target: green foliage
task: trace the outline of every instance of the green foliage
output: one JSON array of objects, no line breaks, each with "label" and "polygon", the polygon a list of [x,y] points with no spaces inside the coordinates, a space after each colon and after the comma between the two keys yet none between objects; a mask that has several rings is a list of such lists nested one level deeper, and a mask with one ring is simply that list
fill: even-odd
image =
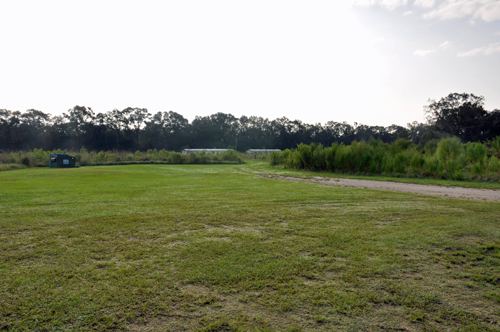
[{"label": "green foliage", "polygon": [[26,165],[24,166],[30,167],[32,166],[30,158],[28,156],[24,156],[21,160],[21,164]]},{"label": "green foliage", "polygon": [[390,145],[389,150],[393,155],[397,155],[396,154],[406,150],[413,146],[413,144],[410,140],[404,139],[399,139],[394,142],[394,143]]},{"label": "green foliage", "polygon": [[272,152],[269,157],[269,159],[271,166],[275,166],[279,165],[283,163],[283,154],[281,153],[276,152]]},{"label": "green foliage", "polygon": [[395,155],[393,162],[394,164],[394,171],[398,173],[406,173],[406,168],[408,164],[409,166],[410,161],[406,153],[402,152],[400,152]]},{"label": "green foliage", "polygon": [[499,172],[500,170],[500,159],[494,156],[493,156],[489,159],[488,164],[488,170],[492,172]]},{"label": "green foliage", "polygon": [[373,138],[368,141],[354,141],[349,145],[333,143],[331,147],[324,148],[321,144],[299,144],[296,149],[271,154],[269,158],[271,166],[282,166],[286,168],[314,171],[324,171],[353,174],[386,174],[396,176],[447,178],[461,180],[470,180],[475,178],[496,180],[500,178],[500,166],[497,157],[486,158],[489,155],[494,154],[493,147],[490,151],[487,145],[480,143],[468,143],[464,145],[456,138],[447,138],[429,141],[423,149],[418,147],[408,140],[404,139],[399,139],[392,144],[387,144]]},{"label": "green foliage", "polygon": [[418,174],[423,172],[425,168],[426,162],[426,160],[422,154],[416,151],[415,151],[412,156],[410,161],[410,165],[413,173]]},{"label": "green foliage", "polygon": [[175,164],[182,164],[184,161],[184,159],[182,154],[177,152],[173,152],[172,154],[171,152],[169,159],[168,159],[170,163]]},{"label": "green foliage", "polygon": [[424,150],[427,155],[431,156],[435,154],[439,142],[440,141],[436,139],[432,139],[425,144],[425,146]]},{"label": "green foliage", "polygon": [[500,136],[495,137],[490,143],[492,151],[493,154],[498,158],[500,158]]},{"label": "green foliage", "polygon": [[486,168],[487,154],[488,150],[487,146],[481,143],[467,143],[465,147],[466,147],[466,156],[467,162],[473,165],[473,172],[476,174],[480,174],[484,172]]},{"label": "green foliage", "polygon": [[3,171],[12,170],[25,168],[22,165],[18,164],[0,164],[0,171]]},{"label": "green foliage", "polygon": [[[17,164],[29,167],[48,167],[51,153],[67,153],[75,156],[76,162],[79,166],[104,165],[139,163],[154,163],[177,164],[203,164],[226,163],[244,163],[240,153],[231,150],[221,154],[208,154],[204,153],[183,155],[177,152],[171,152],[164,150],[157,151],[156,149],[148,150],[144,152],[138,151],[132,154],[125,151],[94,151],[88,152],[84,147],[78,152],[74,153],[60,150],[50,151],[44,151],[41,149],[35,149],[31,152],[26,152],[20,151],[17,153],[0,153],[0,165],[4,164]],[[5,171],[8,167],[2,167]]]},{"label": "green foliage", "polygon": [[441,162],[445,165],[446,171],[450,174],[454,174],[457,166],[457,161],[459,157],[462,152],[462,144],[458,138],[443,138],[438,144],[436,153]]},{"label": "green foliage", "polygon": [[[229,150],[225,152],[221,154],[220,154],[222,158],[223,161],[232,162],[242,163],[243,161],[241,157],[240,153],[234,150]],[[218,155],[213,155],[216,156]]]}]

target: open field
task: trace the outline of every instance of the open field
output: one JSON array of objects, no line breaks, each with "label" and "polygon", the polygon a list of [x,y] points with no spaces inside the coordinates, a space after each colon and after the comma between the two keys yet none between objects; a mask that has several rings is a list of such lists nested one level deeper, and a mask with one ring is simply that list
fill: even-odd
[{"label": "open field", "polygon": [[500,331],[500,203],[452,199],[383,191],[323,186],[264,178],[256,173],[274,170],[252,163],[245,165],[144,165],[89,167],[70,169],[28,169],[0,172],[0,329],[11,331],[34,330],[51,331],[72,330],[192,331]]}]

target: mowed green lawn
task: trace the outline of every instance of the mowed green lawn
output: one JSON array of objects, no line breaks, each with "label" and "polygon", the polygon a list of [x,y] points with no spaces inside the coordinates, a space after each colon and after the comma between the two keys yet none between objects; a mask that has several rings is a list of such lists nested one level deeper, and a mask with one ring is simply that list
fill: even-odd
[{"label": "mowed green lawn", "polygon": [[371,190],[329,187],[261,178],[253,172],[251,165],[144,165],[89,167],[70,169],[30,169],[0,172],[0,330],[19,331],[129,330],[138,331],[500,331],[500,203],[449,199]]}]

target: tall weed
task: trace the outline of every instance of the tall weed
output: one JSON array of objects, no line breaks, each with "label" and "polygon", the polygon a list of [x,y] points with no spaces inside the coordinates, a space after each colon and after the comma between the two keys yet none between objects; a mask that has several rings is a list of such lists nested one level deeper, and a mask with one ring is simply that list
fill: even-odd
[{"label": "tall weed", "polygon": [[[320,144],[299,144],[296,149],[287,149],[280,153],[274,153],[270,155],[269,159],[272,166],[282,166],[288,168],[315,171],[327,171],[341,173],[376,174],[390,174],[400,176],[426,176],[457,179],[473,178],[477,176],[484,176],[486,171],[489,179],[495,179],[500,178],[500,159],[494,155],[495,150],[482,143],[469,143],[464,145],[456,138],[444,138],[440,140],[430,140],[423,148],[419,148],[410,141],[405,139],[400,139],[391,144],[388,144],[372,139],[367,142],[363,141],[354,141],[349,145],[335,143],[330,147],[325,148]],[[488,160],[488,154],[492,156]]]}]

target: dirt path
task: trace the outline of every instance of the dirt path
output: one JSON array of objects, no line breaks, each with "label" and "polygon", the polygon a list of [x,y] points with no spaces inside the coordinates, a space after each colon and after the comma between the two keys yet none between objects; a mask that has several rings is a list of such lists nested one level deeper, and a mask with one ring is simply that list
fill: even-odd
[{"label": "dirt path", "polygon": [[385,181],[365,180],[338,178],[329,178],[317,177],[310,179],[299,178],[279,176],[269,176],[273,178],[298,182],[307,182],[325,185],[370,189],[412,193],[440,196],[455,198],[494,201],[500,201],[500,190],[480,189],[456,187],[444,187],[440,186],[405,183]]}]

